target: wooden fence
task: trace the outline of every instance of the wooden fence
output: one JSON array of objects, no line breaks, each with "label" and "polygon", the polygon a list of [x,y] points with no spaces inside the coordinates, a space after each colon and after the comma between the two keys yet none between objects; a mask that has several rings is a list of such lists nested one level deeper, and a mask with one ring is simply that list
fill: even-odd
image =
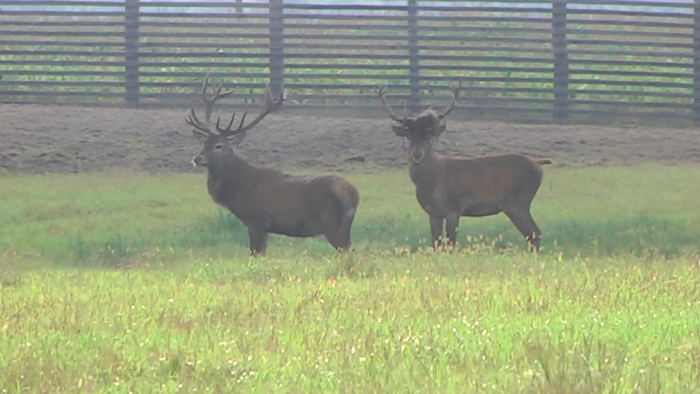
[{"label": "wooden fence", "polygon": [[448,82],[462,81],[464,87],[454,117],[571,123],[612,123],[631,119],[678,124],[700,122],[700,60],[700,4],[700,0],[674,2],[627,0],[604,2],[597,0],[535,0],[463,1],[445,5],[445,0],[407,0],[358,5],[336,3],[302,4],[273,0],[266,2],[228,1],[176,2],[170,1],[0,0],[0,100],[5,103],[55,103],[79,105],[106,105],[187,107],[201,86],[202,76],[208,72],[240,87],[230,105],[243,107],[251,98],[259,99],[267,82],[277,91],[283,84],[287,97],[284,108],[364,114],[380,110],[372,88],[377,84],[387,84],[387,97],[398,107],[416,111],[431,105],[441,105],[449,100]]}]

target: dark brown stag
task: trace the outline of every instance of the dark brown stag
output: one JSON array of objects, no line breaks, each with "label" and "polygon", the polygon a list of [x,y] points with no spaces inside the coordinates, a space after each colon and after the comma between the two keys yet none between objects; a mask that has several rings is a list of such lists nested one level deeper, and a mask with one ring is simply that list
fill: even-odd
[{"label": "dark brown stag", "polygon": [[207,97],[209,74],[207,74],[202,89],[202,97],[205,108],[205,122],[199,121],[192,107],[186,119],[187,123],[194,127],[193,134],[204,144],[201,152],[192,159],[192,165],[208,167],[208,191],[213,200],[229,210],[248,227],[250,248],[253,255],[266,253],[269,233],[280,234],[295,237],[310,237],[322,235],[338,250],[348,250],[351,245],[350,231],[359,202],[359,191],[348,181],[336,175],[306,176],[289,175],[271,169],[259,168],[247,163],[235,154],[233,148],[244,140],[246,132],[258,124],[264,117],[280,107],[283,100],[283,94],[275,101],[268,87],[262,110],[252,122],[245,125],[245,112],[237,128],[232,129],[235,117],[234,113],[227,127],[221,127],[219,118],[213,125],[210,117],[217,99],[231,95],[235,89],[222,92],[222,84],[212,87],[213,96]]},{"label": "dark brown stag", "polygon": [[434,247],[440,246],[442,242],[443,227],[446,223],[448,245],[455,246],[460,217],[479,217],[493,215],[504,212],[527,240],[531,248],[538,252],[540,248],[540,230],[531,215],[530,207],[543,179],[542,165],[554,164],[550,158],[534,159],[518,154],[503,154],[469,158],[442,156],[436,154],[433,149],[434,142],[446,129],[445,117],[453,110],[462,84],[458,86],[450,85],[453,100],[446,110],[440,113],[429,109],[414,117],[400,117],[394,114],[384,96],[385,86],[377,87],[376,92],[393,120],[392,130],[398,137],[406,137],[409,141],[409,151],[408,156],[410,177],[415,185],[417,201],[428,214]]}]

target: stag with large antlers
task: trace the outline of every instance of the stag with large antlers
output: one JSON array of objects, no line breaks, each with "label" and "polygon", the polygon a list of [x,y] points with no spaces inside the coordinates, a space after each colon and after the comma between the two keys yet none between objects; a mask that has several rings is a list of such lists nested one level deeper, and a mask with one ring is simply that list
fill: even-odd
[{"label": "stag with large antlers", "polygon": [[203,145],[201,152],[192,159],[192,165],[208,167],[208,191],[213,200],[229,210],[247,226],[252,255],[265,254],[267,247],[269,233],[280,234],[295,237],[310,237],[322,235],[339,251],[349,250],[351,243],[350,231],[359,202],[359,192],[349,181],[336,175],[304,176],[289,175],[270,169],[256,167],[245,162],[234,153],[233,148],[244,140],[246,132],[258,124],[266,116],[281,106],[284,94],[275,100],[268,86],[263,106],[258,116],[251,123],[245,124],[246,112],[237,127],[233,130],[235,111],[226,127],[222,127],[219,117],[214,125],[211,118],[213,108],[218,99],[231,95],[235,89],[222,92],[222,84],[212,86],[213,96],[207,97],[209,74],[206,75],[202,89],[202,97],[205,108],[204,122],[197,118],[193,106],[185,121],[193,127],[193,133]]},{"label": "stag with large antlers", "polygon": [[518,154],[503,154],[468,158],[437,155],[433,149],[434,142],[446,129],[445,117],[454,109],[461,87],[461,82],[458,86],[451,84],[452,101],[446,110],[440,113],[429,109],[413,117],[395,115],[385,98],[385,86],[377,87],[376,92],[395,123],[392,127],[394,134],[409,139],[409,169],[410,177],[416,188],[416,196],[420,205],[428,213],[434,248],[439,247],[442,243],[443,227],[446,227],[448,245],[455,246],[460,217],[480,217],[493,215],[504,212],[527,240],[532,250],[539,251],[541,232],[531,215],[531,204],[541,184],[543,173],[541,166],[554,163],[552,159],[546,158],[534,159]]}]

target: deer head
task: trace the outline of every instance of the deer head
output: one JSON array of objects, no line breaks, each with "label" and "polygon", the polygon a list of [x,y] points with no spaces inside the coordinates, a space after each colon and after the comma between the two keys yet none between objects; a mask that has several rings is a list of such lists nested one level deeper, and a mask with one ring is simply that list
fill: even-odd
[{"label": "deer head", "polygon": [[458,85],[450,84],[450,89],[452,93],[452,101],[443,112],[438,113],[432,109],[427,110],[414,117],[410,117],[406,116],[400,117],[394,114],[387,102],[384,94],[385,86],[380,86],[375,89],[383,105],[388,111],[392,120],[397,123],[392,125],[392,130],[397,136],[408,138],[410,146],[409,148],[410,158],[414,164],[419,164],[425,156],[431,152],[434,140],[440,136],[445,131],[446,127],[445,117],[454,109],[461,87],[461,81]]},{"label": "deer head", "polygon": [[209,98],[206,92],[209,85],[209,72],[205,78],[202,89],[202,98],[205,108],[205,122],[200,121],[196,115],[193,104],[185,121],[193,127],[192,133],[203,144],[203,148],[199,154],[193,157],[192,162],[193,166],[209,166],[221,162],[223,158],[233,154],[233,146],[240,144],[244,140],[247,131],[253,128],[266,116],[281,106],[283,99],[283,91],[277,101],[273,97],[268,85],[263,106],[257,117],[248,124],[244,126],[247,110],[243,115],[237,129],[232,129],[236,114],[234,111],[231,119],[226,127],[221,127],[219,115],[215,124],[210,120],[213,108],[218,99],[231,95],[237,88],[222,92],[222,83],[212,86],[213,95]]}]

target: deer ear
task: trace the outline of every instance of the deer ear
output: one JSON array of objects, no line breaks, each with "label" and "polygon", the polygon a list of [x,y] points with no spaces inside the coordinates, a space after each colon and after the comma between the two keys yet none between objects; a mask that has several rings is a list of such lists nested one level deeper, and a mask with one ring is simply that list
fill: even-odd
[{"label": "deer ear", "polygon": [[246,132],[241,132],[228,137],[227,138],[228,141],[233,145],[238,145],[243,142],[246,136]]},{"label": "deer ear", "polygon": [[405,137],[407,134],[408,129],[407,128],[405,125],[392,125],[392,130],[397,136],[401,137]]},{"label": "deer ear", "polygon": [[195,129],[193,129],[192,132],[193,134],[197,139],[200,143],[204,143],[207,140],[208,136],[207,134],[199,130]]}]

